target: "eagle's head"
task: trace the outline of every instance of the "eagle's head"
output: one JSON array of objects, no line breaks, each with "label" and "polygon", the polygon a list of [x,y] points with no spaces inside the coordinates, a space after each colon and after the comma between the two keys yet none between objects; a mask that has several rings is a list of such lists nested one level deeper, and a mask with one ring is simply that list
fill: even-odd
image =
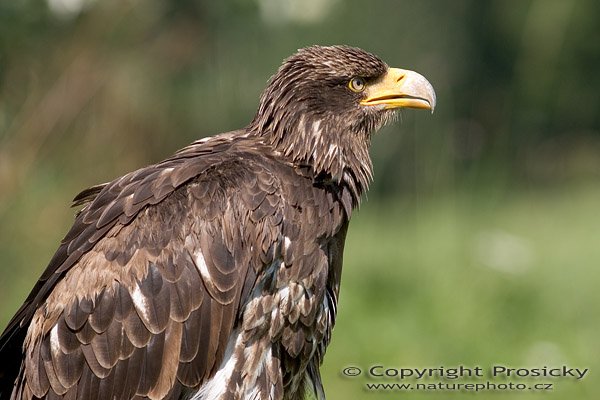
[{"label": "eagle's head", "polygon": [[430,83],[421,75],[413,71],[391,68],[376,56],[358,48],[343,46],[314,46],[302,49],[284,61],[261,96],[259,108],[250,129],[263,137],[281,153],[295,163],[312,167],[317,175],[327,174],[335,181],[341,181],[347,173],[353,174],[361,193],[371,179],[371,163],[368,153],[370,135],[394,117],[395,111],[401,108],[417,108],[433,110],[435,106],[435,93]]}]

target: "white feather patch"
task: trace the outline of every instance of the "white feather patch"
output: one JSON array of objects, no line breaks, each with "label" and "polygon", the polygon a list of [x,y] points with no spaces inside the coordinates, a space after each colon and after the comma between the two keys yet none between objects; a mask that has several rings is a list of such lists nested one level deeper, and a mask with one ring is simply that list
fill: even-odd
[{"label": "white feather patch", "polygon": [[235,368],[237,361],[235,354],[235,349],[242,345],[242,336],[238,330],[234,330],[230,336],[224,356],[219,368],[213,377],[203,385],[200,388],[189,400],[216,400],[221,398],[226,393],[227,387]]},{"label": "white feather patch", "polygon": [[312,130],[315,135],[319,135],[321,133],[320,130],[321,121],[322,120],[318,119],[314,121],[312,125]]},{"label": "white feather patch", "polygon": [[[249,382],[255,383],[257,378],[262,374],[265,367],[266,362],[271,359],[272,355],[272,350],[270,346],[263,352],[257,368],[251,372],[252,378]],[[257,384],[252,384],[245,387],[244,399],[259,399],[259,388]],[[271,394],[270,400],[274,398]],[[273,393],[273,387],[270,392]]]},{"label": "white feather patch", "polygon": [[149,317],[148,300],[141,291],[141,290],[138,284],[135,285],[131,293],[131,297],[135,307],[138,313],[140,313],[144,321],[148,321]]},{"label": "white feather patch", "polygon": [[51,350],[53,358],[58,358],[59,355],[61,351],[60,346],[58,335],[58,324],[55,324],[52,328],[50,332],[50,340]]},{"label": "white feather patch", "polygon": [[169,174],[174,171],[174,168],[172,167],[171,167],[163,169],[160,173],[160,177],[161,176]]},{"label": "white feather patch", "polygon": [[209,282],[211,281],[211,277],[204,257],[201,251],[198,251],[195,255],[195,260],[196,266],[205,282]]}]

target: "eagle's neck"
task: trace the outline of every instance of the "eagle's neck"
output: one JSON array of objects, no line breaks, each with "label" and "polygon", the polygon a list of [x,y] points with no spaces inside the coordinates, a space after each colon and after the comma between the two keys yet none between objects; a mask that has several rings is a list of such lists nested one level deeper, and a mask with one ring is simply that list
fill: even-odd
[{"label": "eagle's neck", "polygon": [[285,159],[298,167],[311,169],[315,180],[329,181],[333,184],[347,186],[352,194],[354,207],[358,205],[362,194],[367,190],[372,178],[372,163],[369,155],[370,137],[368,133],[363,133],[349,127],[340,127],[335,124],[336,118],[329,118],[325,115],[318,117],[309,117],[301,115],[292,120],[288,119],[285,123],[275,118],[255,118],[248,128],[249,134],[257,137]]}]

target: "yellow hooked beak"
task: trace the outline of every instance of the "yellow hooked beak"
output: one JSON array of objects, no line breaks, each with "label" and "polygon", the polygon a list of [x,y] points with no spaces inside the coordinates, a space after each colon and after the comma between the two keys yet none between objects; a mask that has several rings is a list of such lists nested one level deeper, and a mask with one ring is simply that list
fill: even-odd
[{"label": "yellow hooked beak", "polygon": [[436,102],[436,96],[432,85],[421,75],[413,71],[394,68],[389,68],[387,72],[379,79],[366,87],[365,92],[365,98],[359,103],[364,106],[373,106],[382,105],[387,109],[402,108],[412,108],[434,110]]}]

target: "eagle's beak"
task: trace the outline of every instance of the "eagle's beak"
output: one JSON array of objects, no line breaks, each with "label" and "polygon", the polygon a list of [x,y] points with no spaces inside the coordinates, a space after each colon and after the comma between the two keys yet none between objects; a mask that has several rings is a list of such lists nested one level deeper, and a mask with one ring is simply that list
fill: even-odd
[{"label": "eagle's beak", "polygon": [[389,68],[385,75],[373,83],[367,86],[365,93],[366,97],[361,101],[361,105],[368,106],[382,105],[387,109],[399,108],[403,107],[410,108],[427,109],[433,112],[436,102],[436,96],[432,85],[421,75],[413,71],[394,68]]}]

